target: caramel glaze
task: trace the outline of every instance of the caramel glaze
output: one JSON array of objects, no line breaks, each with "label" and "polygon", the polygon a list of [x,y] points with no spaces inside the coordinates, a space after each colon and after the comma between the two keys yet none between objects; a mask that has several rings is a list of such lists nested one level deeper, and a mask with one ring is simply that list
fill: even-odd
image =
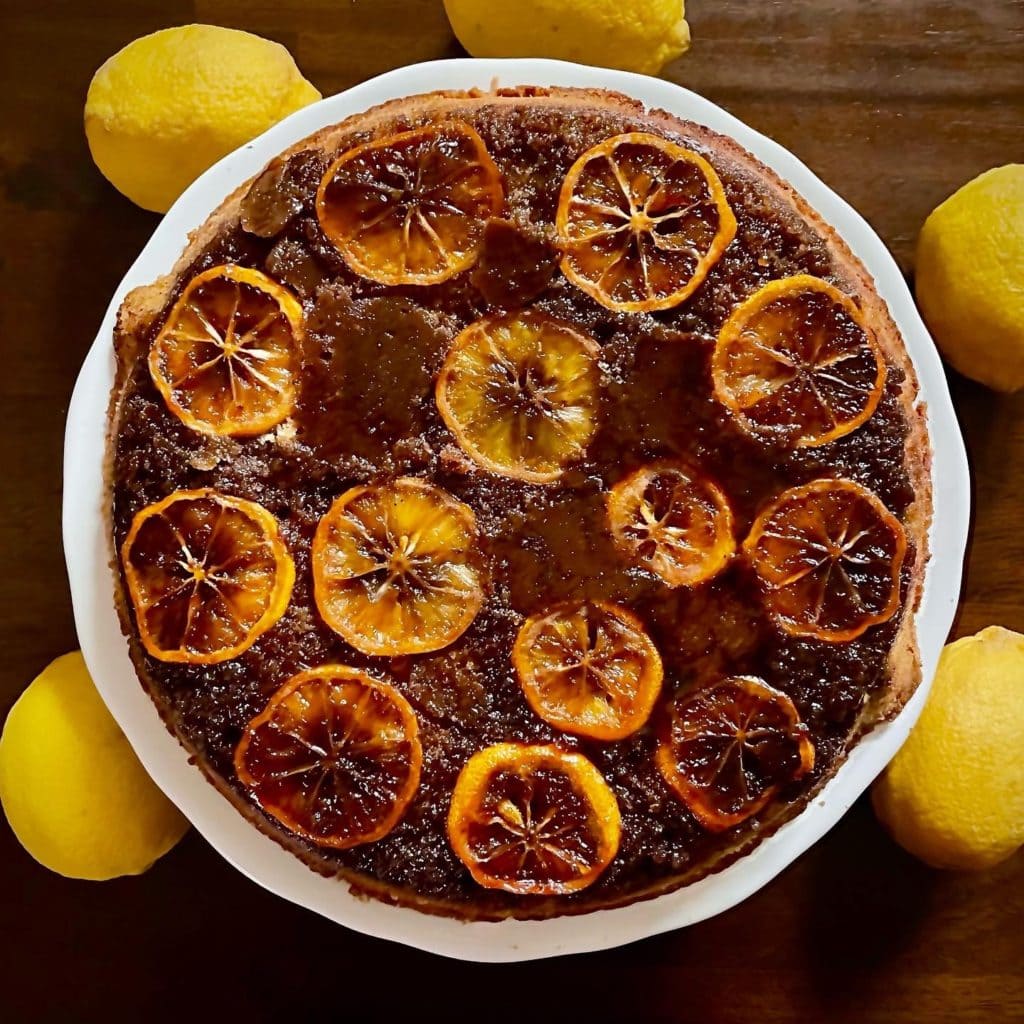
[{"label": "caramel glaze", "polygon": [[[281,622],[238,659],[215,667],[168,665],[138,654],[166,721],[209,773],[244,799],[230,762],[242,729],[290,674],[331,661],[358,665],[392,681],[412,701],[421,722],[425,764],[420,789],[402,823],[384,840],[342,852],[322,851],[285,833],[252,805],[252,818],[319,870],[384,884],[393,899],[416,895],[468,916],[548,914],[616,903],[674,876],[695,877],[725,849],[757,838],[761,814],[718,836],[707,833],[669,791],[651,761],[658,720],[670,695],[728,673],[756,674],[790,695],[811,732],[816,752],[814,772],[779,795],[795,808],[844,753],[862,702],[887,680],[884,668],[899,616],[847,644],[834,644],[785,636],[764,618],[749,573],[739,559],[709,585],[674,591],[618,555],[605,525],[604,494],[616,480],[650,458],[681,456],[701,466],[730,496],[741,540],[760,506],[783,489],[823,475],[845,475],[871,488],[900,517],[914,498],[903,462],[906,430],[897,398],[902,374],[890,366],[884,396],[872,420],[851,435],[818,449],[791,450],[746,436],[711,397],[709,358],[714,335],[735,304],[768,280],[804,271],[845,285],[817,234],[782,213],[758,184],[723,174],[726,193],[738,220],[737,237],[696,294],[678,308],[655,314],[616,314],[603,308],[560,276],[550,241],[560,182],[580,152],[612,134],[646,127],[629,116],[481,106],[472,120],[506,179],[506,220],[489,226],[479,267],[439,286],[390,288],[354,277],[324,238],[313,213],[314,194],[327,158],[311,151],[271,165],[243,201],[241,219],[208,246],[179,284],[207,266],[230,261],[261,268],[296,291],[309,317],[292,438],[208,439],[189,431],[167,411],[146,375],[143,344],[115,442],[114,539],[120,545],[134,512],[177,488],[210,486],[260,502],[278,517],[298,568],[293,600]],[[354,484],[401,473],[429,478],[475,509],[491,573],[488,601],[466,634],[440,653],[388,660],[360,655],[323,625],[313,604],[308,550],[318,520],[339,493]],[[433,382],[448,345],[462,327],[483,314],[529,302],[588,331],[603,347],[604,423],[586,458],[555,486],[533,486],[480,472],[459,451],[434,408]],[[586,752],[614,788],[623,816],[623,837],[617,857],[594,886],[551,905],[478,887],[449,848],[444,824],[456,775],[469,756],[486,744],[507,740],[556,743]],[[647,727],[625,741],[599,744],[560,734],[529,711],[512,671],[509,649],[525,615],[570,596],[610,599],[631,607],[647,624],[666,662],[662,703]]]}]

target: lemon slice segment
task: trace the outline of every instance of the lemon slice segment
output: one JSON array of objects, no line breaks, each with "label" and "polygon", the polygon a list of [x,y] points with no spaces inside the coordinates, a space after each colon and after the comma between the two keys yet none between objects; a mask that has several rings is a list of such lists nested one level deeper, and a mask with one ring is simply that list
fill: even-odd
[{"label": "lemon slice segment", "polygon": [[549,483],[558,479],[569,465],[582,457],[598,429],[600,397],[599,347],[595,341],[569,325],[538,311],[524,311],[509,317],[489,317],[472,324],[455,339],[435,387],[439,413],[464,451],[478,464],[492,473],[534,483]]},{"label": "lemon slice segment", "polygon": [[340,496],[320,521],[313,540],[312,555],[315,601],[325,623],[359,651],[373,655],[394,655],[430,652],[448,646],[468,628],[484,601],[484,570],[473,510],[443,490],[416,478],[402,478],[386,484],[354,487]]},{"label": "lemon slice segment", "polygon": [[301,305],[289,291],[258,270],[232,265],[213,267],[191,279],[150,348],[149,362],[151,376],[169,408],[187,427],[204,434],[250,436],[264,433],[287,418],[295,407],[298,348],[304,321]]}]

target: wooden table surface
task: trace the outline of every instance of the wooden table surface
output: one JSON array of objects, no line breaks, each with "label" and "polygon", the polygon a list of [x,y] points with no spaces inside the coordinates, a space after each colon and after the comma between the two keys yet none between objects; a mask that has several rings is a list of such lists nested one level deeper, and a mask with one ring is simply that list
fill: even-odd
[{"label": "wooden table surface", "polygon": [[[459,964],[359,936],[270,895],[235,872],[194,833],[143,877],[100,884],[66,881],[37,867],[0,823],[0,1021],[33,1021],[209,1019],[221,1011],[234,1020],[401,1020],[404,1013],[502,1022],[555,1019],[730,1022],[1024,1021],[1024,855],[976,876],[932,872],[890,843],[862,799],[835,830],[768,887],[739,907],[699,926],[605,953],[505,968]],[[305,74],[327,95],[399,65],[460,54],[439,0],[105,0],[2,0],[0,7],[0,402],[7,431],[0,447],[0,716],[49,659],[76,646],[59,533],[63,420],[74,379],[113,289],[158,221],[115,193],[92,166],[80,126],[85,92],[94,68],[132,38],[168,25],[200,20],[252,30],[288,45]],[[910,273],[915,236],[927,212],[965,180],[991,166],[1024,159],[1024,0],[691,0],[692,52],[666,69],[669,78],[697,90],[789,148],[865,215]],[[1001,397],[950,374],[974,472],[975,522],[957,635],[994,623],[1024,631],[1024,395]]]}]

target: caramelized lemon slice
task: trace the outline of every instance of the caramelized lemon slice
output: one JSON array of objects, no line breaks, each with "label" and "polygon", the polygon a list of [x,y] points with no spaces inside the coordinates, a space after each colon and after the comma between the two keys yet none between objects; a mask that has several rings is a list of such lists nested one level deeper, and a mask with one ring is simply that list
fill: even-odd
[{"label": "caramelized lemon slice", "polygon": [[806,274],[768,283],[743,302],[722,326],[711,361],[715,397],[727,407],[748,432],[778,439],[797,447],[816,447],[853,432],[871,417],[881,398],[886,371],[880,348],[865,324],[860,310],[850,298],[826,282]]},{"label": "caramelized lemon slice", "polygon": [[321,846],[342,849],[375,841],[387,835],[399,822],[418,786],[423,759],[416,717],[407,700],[394,687],[351,667],[331,665],[299,673],[286,682],[273,696],[264,710],[248,723],[233,757],[237,775],[262,808],[289,830]]},{"label": "caramelized lemon slice", "polygon": [[560,192],[556,220],[557,238],[563,250],[562,271],[571,282],[609,309],[631,312],[661,310],[680,304],[698,288],[736,234],[736,222],[716,172],[702,156],[653,134],[637,132],[614,136],[585,152],[570,169]]},{"label": "caramelized lemon slice", "polygon": [[448,822],[449,838],[454,851],[480,886],[523,895],[559,895],[578,891],[595,882],[617,853],[621,832],[621,818],[615,795],[595,766],[584,756],[554,747],[499,743],[474,754],[461,771],[453,793]]},{"label": "caramelized lemon slice", "polygon": [[853,640],[875,624],[889,620],[899,607],[900,572],[907,545],[904,528],[875,494],[850,479],[822,479],[786,491],[759,515],[743,545],[746,556],[762,583],[766,608],[785,632],[835,642]]},{"label": "caramelized lemon slice", "polygon": [[558,729],[599,740],[611,741],[625,738],[646,723],[660,691],[663,676],[660,655],[638,618],[625,608],[604,601],[560,604],[541,615],[529,617],[519,631],[513,649],[512,659],[526,699],[535,713]]},{"label": "caramelized lemon slice", "polygon": [[735,677],[676,699],[671,708],[669,734],[656,751],[656,764],[669,786],[707,830],[717,832],[730,828],[761,810],[784,784],[800,778],[814,767],[814,749],[791,698],[754,677]]},{"label": "caramelized lemon slice", "polygon": [[473,511],[441,489],[414,478],[401,478],[385,485],[353,487],[338,498],[318,524],[311,550],[316,604],[325,622],[357,650],[370,655],[414,654],[438,650],[455,641],[468,627],[484,602],[482,559]]},{"label": "caramelized lemon slice", "polygon": [[595,341],[566,324],[539,312],[525,310],[511,317],[485,318],[469,326],[455,339],[436,384],[436,400],[440,414],[465,452],[480,466],[497,474],[535,483],[554,482],[569,464],[582,456],[597,430],[600,395],[599,347]]},{"label": "caramelized lemon slice", "polygon": [[294,564],[273,516],[259,504],[208,489],[177,491],[161,501],[143,508],[134,518],[121,550],[122,564],[142,643],[149,654],[163,661],[201,664],[226,661],[244,652],[283,615],[290,599],[294,578]]},{"label": "caramelized lemon slice", "polygon": [[190,280],[150,348],[149,373],[169,408],[187,427],[205,434],[249,436],[266,432],[291,415],[296,400],[295,377],[298,359],[298,341],[303,329],[303,312],[298,300],[287,290],[257,270],[227,264],[206,270]]},{"label": "caramelized lemon slice", "polygon": [[623,552],[652,571],[670,586],[694,586],[711,578],[723,569],[736,550],[731,509],[725,495],[715,484],[701,477],[682,462],[659,461],[640,468],[612,487],[607,500],[609,522],[613,538]]},{"label": "caramelized lemon slice", "polygon": [[455,121],[411,130],[361,145],[342,154],[328,169],[318,189],[316,209],[322,229],[356,274],[387,285],[427,285],[443,282],[476,263],[487,219],[500,213],[504,202],[501,176],[478,133],[465,123]]}]

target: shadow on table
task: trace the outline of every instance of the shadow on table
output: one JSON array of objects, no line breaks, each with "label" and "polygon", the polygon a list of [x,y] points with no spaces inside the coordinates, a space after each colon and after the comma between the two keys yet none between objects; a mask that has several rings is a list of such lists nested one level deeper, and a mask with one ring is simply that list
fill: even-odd
[{"label": "shadow on table", "polygon": [[933,904],[933,898],[942,881],[938,875],[905,853],[871,819],[873,814],[867,797],[861,799],[825,841],[828,848],[810,859],[803,877],[798,918],[802,923],[796,937],[794,955],[804,957],[809,996],[815,997],[822,1009],[836,1010],[851,996],[862,1004],[892,974],[886,969],[916,940]]}]

